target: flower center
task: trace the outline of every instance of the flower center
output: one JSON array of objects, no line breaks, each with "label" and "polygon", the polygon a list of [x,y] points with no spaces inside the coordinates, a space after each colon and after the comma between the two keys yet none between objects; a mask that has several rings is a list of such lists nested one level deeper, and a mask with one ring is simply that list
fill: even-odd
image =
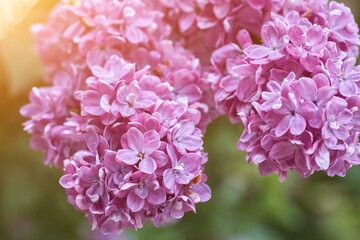
[{"label": "flower center", "polygon": [[183,171],[184,169],[184,163],[179,163],[178,165],[173,168],[173,172]]},{"label": "flower center", "polygon": [[135,102],[135,94],[132,93],[130,94],[126,97],[127,104],[128,102],[128,106],[132,108],[133,106],[134,108]]},{"label": "flower center", "polygon": [[159,77],[160,75],[161,77],[162,72],[160,67],[155,67],[153,73],[154,75]]},{"label": "flower center", "polygon": [[305,13],[304,18],[308,18],[310,15],[312,11],[310,8],[308,8],[306,14]]},{"label": "flower center", "polygon": [[143,153],[139,153],[138,156],[138,157],[142,159],[143,157],[144,159],[144,154]]},{"label": "flower center", "polygon": [[338,130],[340,128],[340,124],[336,121],[332,121],[331,123],[330,121],[330,128],[336,130]]},{"label": "flower center", "polygon": [[189,184],[187,184],[185,188],[186,188],[187,195],[188,194],[190,195],[194,193],[190,191],[190,187],[193,185],[197,184],[197,183],[201,182],[202,178],[202,175],[200,174],[192,180]]},{"label": "flower center", "polygon": [[93,23],[85,17],[82,17],[81,19],[83,23],[87,26],[89,26],[89,27],[93,25]]}]

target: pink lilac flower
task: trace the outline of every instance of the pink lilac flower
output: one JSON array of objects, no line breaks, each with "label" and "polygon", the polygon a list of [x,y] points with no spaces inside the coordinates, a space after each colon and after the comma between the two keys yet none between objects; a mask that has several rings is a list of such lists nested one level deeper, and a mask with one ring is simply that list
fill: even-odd
[{"label": "pink lilac flower", "polygon": [[32,26],[35,37],[35,47],[46,70],[45,78],[51,86],[33,89],[29,96],[31,103],[21,108],[21,114],[29,119],[24,125],[25,130],[32,134],[31,144],[33,148],[45,151],[45,163],[60,166],[65,172],[59,183],[66,189],[68,200],[78,210],[85,213],[93,227],[107,234],[120,233],[125,228],[139,229],[150,218],[157,227],[168,220],[181,218],[187,211],[195,211],[195,203],[209,201],[211,192],[203,169],[208,157],[203,151],[203,135],[208,124],[220,114],[228,114],[231,123],[242,123],[245,129],[236,147],[249,153],[245,160],[257,164],[261,175],[279,174],[280,181],[284,181],[289,170],[296,170],[302,177],[308,177],[316,171],[326,171],[329,176],[344,176],[349,168],[360,163],[359,129],[360,125],[359,67],[354,66],[358,55],[359,29],[350,10],[342,4],[325,0],[288,1],[280,0],[209,0],[199,1],[185,0],[159,1],[137,0],[84,0],[78,5],[71,5],[64,1],[57,5],[50,15],[47,23]]},{"label": "pink lilac flower", "polygon": [[167,151],[170,157],[172,168],[166,169],[164,173],[163,183],[167,189],[176,189],[174,184],[189,184],[191,180],[196,176],[193,174],[199,172],[199,169],[201,160],[201,156],[194,153],[189,153],[182,156],[181,159],[178,159],[176,150],[168,144]]},{"label": "pink lilac flower", "polygon": [[[285,42],[283,36],[279,37],[279,33],[277,28],[271,22],[267,22],[262,28],[261,32],[261,36],[263,41],[263,45],[251,45],[244,50],[245,54],[252,59],[258,59],[264,64],[265,63],[277,60],[285,56]],[[266,57],[267,61],[261,60],[260,59],[264,59]]]},{"label": "pink lilac flower", "polygon": [[[161,91],[162,99],[156,94],[159,85],[163,84],[156,76],[150,75],[143,68],[136,72],[136,66],[113,55],[103,68],[96,66],[91,71],[95,74],[86,80],[86,89],[74,93],[79,102],[80,114],[70,113],[71,117],[64,118],[63,129],[59,127],[59,131],[69,131],[73,139],[73,144],[79,142],[81,147],[63,160],[65,174],[60,180],[60,184],[66,189],[68,200],[78,210],[86,214],[94,229],[98,229],[107,234],[119,233],[125,228],[141,228],[147,218],[153,219],[155,225],[159,225],[169,218],[180,218],[187,211],[195,211],[195,203],[208,201],[211,195],[210,188],[205,184],[206,176],[202,177],[207,157],[202,151],[203,145],[201,130],[195,126],[199,121],[200,112],[194,108],[190,108],[186,97],[173,99],[171,90]],[[125,111],[122,105],[124,98],[128,107],[138,107],[130,114],[122,115]],[[170,215],[163,214],[165,204],[170,209]],[[58,139],[64,141],[65,136],[60,135]],[[54,144],[54,149],[61,150],[58,146]],[[104,121],[104,116],[112,122]],[[140,105],[141,101],[146,104]]]},{"label": "pink lilac flower", "polygon": [[128,86],[123,86],[119,87],[117,94],[116,100],[111,106],[111,111],[116,115],[120,115],[123,117],[128,117],[134,114],[139,109],[144,109],[144,110],[148,108],[155,103],[156,99],[156,95],[152,92],[146,91],[142,91],[135,80]]},{"label": "pink lilac flower", "polygon": [[[283,12],[272,13],[271,19],[263,25],[261,33],[262,45],[254,44],[246,38],[246,34],[239,35],[238,44],[246,47],[236,48],[226,45],[212,53],[213,74],[217,75],[212,85],[215,92],[215,101],[220,112],[228,114],[231,122],[242,122],[245,129],[238,143],[238,148],[248,152],[247,161],[257,164],[262,175],[278,173],[281,181],[285,179],[289,170],[295,170],[306,178],[316,171],[326,171],[329,176],[339,175],[343,177],[350,166],[359,164],[359,156],[356,154],[359,148],[358,140],[353,137],[358,135],[357,115],[359,105],[358,80],[358,69],[355,65],[354,52],[358,51],[357,45],[359,38],[358,29],[348,8],[341,4],[333,3],[327,6],[327,1],[289,1],[284,5]],[[262,0],[249,3],[260,8],[264,5]],[[345,12],[349,13],[349,17],[337,18]],[[334,22],[335,18],[339,20],[339,26]]]},{"label": "pink lilac flower", "polygon": [[[155,160],[151,156],[152,153],[160,147],[160,136],[156,131],[152,130],[148,131],[143,134],[135,128],[130,128],[126,134],[122,138],[122,146],[125,148],[119,150],[116,157],[117,161],[125,163],[129,165],[133,165],[139,163],[139,170],[145,173],[151,174],[156,170],[157,166]],[[124,147],[127,145],[128,149]]]},{"label": "pink lilac flower", "polygon": [[360,73],[355,71],[354,69],[356,61],[354,58],[350,58],[346,60],[345,60],[340,69],[339,69],[333,61],[329,60],[326,62],[326,66],[330,74],[330,78],[333,86],[334,86],[339,89],[338,90],[341,95],[345,97],[349,97],[358,95],[359,92],[357,83],[360,79]]},{"label": "pink lilac flower", "polygon": [[166,194],[164,189],[160,187],[160,185],[155,174],[144,174],[140,172],[135,172],[131,177],[135,183],[125,183],[120,189],[118,196],[127,195],[127,205],[131,211],[136,212],[140,211],[144,206],[144,204],[160,205],[166,201]]}]

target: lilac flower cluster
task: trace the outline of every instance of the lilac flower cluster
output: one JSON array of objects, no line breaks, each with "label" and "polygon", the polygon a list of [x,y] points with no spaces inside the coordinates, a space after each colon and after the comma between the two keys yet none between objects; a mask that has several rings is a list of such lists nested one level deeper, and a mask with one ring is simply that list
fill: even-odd
[{"label": "lilac flower cluster", "polygon": [[87,145],[86,149],[77,151],[73,156],[64,161],[64,167],[65,175],[60,179],[60,183],[66,190],[69,202],[75,206],[78,210],[86,213],[94,229],[99,229],[104,233],[119,233],[125,228],[141,228],[146,218],[152,218],[156,226],[160,224],[169,218],[179,219],[187,211],[195,211],[195,203],[206,201],[210,198],[210,188],[205,184],[206,178],[203,165],[207,160],[207,156],[202,150],[202,135],[200,129],[195,127],[200,118],[200,112],[189,108],[186,98],[171,100],[171,93],[169,85],[162,83],[157,76],[147,74],[148,67],[135,72],[135,64],[128,63],[116,56],[112,56],[103,68],[99,67],[93,68],[94,76],[87,79],[86,84],[86,90],[76,92],[75,96],[79,99],[81,106],[81,114],[68,118],[64,125],[71,127]]},{"label": "lilac flower cluster", "polygon": [[33,89],[30,93],[30,103],[21,109],[21,114],[29,119],[24,125],[26,131],[32,134],[31,147],[45,151],[45,163],[63,167],[65,174],[60,181],[68,195],[68,200],[76,209],[85,213],[95,229],[99,229],[104,233],[119,233],[125,228],[140,229],[146,219],[151,219],[157,227],[168,219],[179,219],[188,211],[195,211],[195,203],[209,201],[210,191],[204,171],[207,155],[203,151],[203,135],[208,124],[220,114],[228,114],[231,122],[244,124],[245,129],[238,143],[238,148],[248,152],[247,161],[258,164],[262,175],[278,173],[282,182],[286,177],[288,170],[295,170],[306,178],[315,171],[326,171],[329,176],[344,175],[351,166],[360,163],[360,148],[359,144],[360,68],[354,65],[358,54],[359,30],[350,9],[341,4],[324,0],[113,0],[85,0],[79,1],[63,0],[51,13],[47,23],[33,26],[37,51],[46,70],[46,79],[50,86]]},{"label": "lilac flower cluster", "polygon": [[165,14],[165,21],[172,27],[172,34],[175,39],[180,38],[186,48],[191,50],[201,60],[202,64],[209,65],[210,56],[213,51],[218,48],[235,41],[240,30],[247,29],[250,33],[255,35],[259,34],[262,26],[270,17],[271,12],[280,12],[285,4],[285,0],[154,0],[145,0],[143,1],[154,5],[154,7]]},{"label": "lilac flower cluster", "polygon": [[[34,25],[32,29],[35,34],[36,49],[47,71],[46,79],[53,86],[39,89],[35,87],[30,94],[31,103],[21,110],[22,115],[32,119],[25,123],[25,130],[32,134],[31,146],[35,149],[46,151],[45,162],[61,166],[64,159],[68,158],[84,146],[83,141],[75,143],[76,136],[65,131],[64,125],[66,118],[71,117],[72,112],[80,112],[79,100],[74,97],[75,92],[86,87],[85,80],[97,74],[99,65],[101,68],[111,56],[117,56],[134,63],[140,69],[150,65],[149,72],[159,77],[164,84],[158,87],[157,92],[162,99],[173,99],[187,97],[189,108],[201,111],[202,116],[197,125],[204,132],[207,125],[216,115],[210,93],[210,86],[202,75],[201,67],[198,59],[179,44],[168,39],[169,27],[164,21],[160,21],[162,14],[150,8],[141,1],[116,1],[104,0],[100,1],[84,0],[80,6],[75,6],[64,3],[59,5],[52,11],[47,24]],[[166,95],[168,90],[167,83],[171,89],[170,97]],[[109,75],[115,74],[109,71]],[[111,117],[106,115],[102,118]]]},{"label": "lilac flower cluster", "polygon": [[47,71],[46,79],[52,86],[33,89],[30,93],[30,103],[21,109],[21,114],[31,119],[24,123],[25,130],[32,134],[31,147],[45,151],[45,163],[63,167],[65,174],[60,180],[68,195],[68,200],[76,209],[85,213],[95,229],[99,229],[105,233],[119,233],[125,228],[140,228],[146,219],[151,219],[158,226],[168,219],[179,219],[188,211],[195,211],[195,203],[208,201],[211,195],[210,189],[205,183],[207,178],[203,171],[208,156],[203,151],[202,133],[215,114],[211,109],[210,87],[203,77],[198,59],[178,43],[168,39],[169,27],[161,18],[163,14],[140,1],[85,0],[79,5],[73,5],[65,0],[52,11],[47,24],[33,25],[36,41],[36,48]]},{"label": "lilac flower cluster", "polygon": [[271,19],[262,26],[261,33],[262,45],[254,44],[248,32],[244,29],[238,40],[239,45],[229,44],[215,51],[212,56],[212,63],[219,76],[214,85],[216,91],[215,98],[219,111],[228,113],[232,122],[243,122],[245,129],[238,143],[238,148],[248,152],[247,161],[258,164],[261,175],[278,173],[282,182],[286,178],[288,170],[295,170],[304,177],[308,177],[315,171],[325,170],[329,176],[344,176],[349,167],[360,163],[359,127],[358,114],[360,99],[359,91],[360,69],[354,66],[358,55],[359,30],[349,9],[342,4],[331,2],[328,6],[326,1],[295,1],[285,4],[281,14],[272,13]]}]

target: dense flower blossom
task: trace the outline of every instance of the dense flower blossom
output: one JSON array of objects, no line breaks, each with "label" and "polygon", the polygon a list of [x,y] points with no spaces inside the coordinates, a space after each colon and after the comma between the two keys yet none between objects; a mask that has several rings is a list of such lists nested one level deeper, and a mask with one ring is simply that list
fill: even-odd
[{"label": "dense flower blossom", "polygon": [[[326,1],[288,1],[283,7],[283,13],[273,12],[270,19],[262,26],[261,33],[262,44],[255,44],[248,38],[245,29],[237,38],[238,46],[228,44],[214,51],[211,59],[216,77],[212,85],[215,92],[215,99],[219,112],[229,114],[231,122],[241,122],[245,129],[238,143],[238,148],[248,152],[247,161],[258,164],[261,175],[268,175],[275,172],[279,174],[281,182],[286,178],[288,170],[295,170],[306,178],[315,171],[325,170],[329,176],[339,175],[343,177],[349,167],[360,164],[357,119],[359,104],[359,70],[355,65],[358,49],[359,37],[358,28],[349,9],[342,4],[331,2],[328,6]],[[263,6],[263,1],[254,1],[251,5]]]},{"label": "dense flower blossom", "polygon": [[32,30],[35,35],[35,47],[46,70],[45,78],[51,86],[33,89],[29,94],[30,103],[20,110],[21,114],[30,119],[24,123],[24,129],[32,134],[31,147],[45,151],[45,163],[63,167],[65,174],[60,180],[68,195],[68,200],[76,209],[85,213],[94,228],[108,234],[119,233],[125,228],[141,229],[146,219],[151,219],[156,227],[168,220],[181,218],[188,211],[195,211],[195,203],[209,201],[211,193],[204,170],[208,155],[203,152],[203,135],[208,124],[220,114],[228,114],[231,122],[244,124],[244,130],[236,147],[248,152],[247,161],[257,164],[261,175],[278,173],[281,182],[285,179],[289,170],[295,170],[305,178],[317,171],[326,171],[329,176],[344,175],[351,166],[360,164],[360,94],[360,68],[355,66],[358,53],[359,29],[349,8],[342,4],[325,0],[170,0],[83,0],[74,5],[64,0],[51,13],[47,23],[33,26]]},{"label": "dense flower blossom", "polygon": [[[86,132],[80,127],[74,129],[78,132],[79,141],[85,141],[85,146],[63,162],[65,174],[60,180],[61,185],[67,190],[69,202],[73,204],[78,210],[86,213],[94,228],[99,229],[106,233],[114,233],[121,232],[123,228],[141,228],[146,218],[153,218],[156,224],[160,224],[168,218],[178,218],[190,210],[195,211],[195,203],[206,201],[210,198],[210,189],[201,181],[203,173],[203,164],[207,161],[206,156],[202,151],[202,135],[200,129],[196,128],[198,111],[189,107],[186,99],[163,100],[157,95],[155,89],[159,86],[147,84],[149,77],[157,78],[142,70],[136,71],[134,64],[126,63],[114,55],[107,63],[105,69],[93,68],[97,76],[92,76],[86,80],[87,89],[78,91],[74,94],[80,102],[81,110],[81,116],[76,116],[76,119],[69,118],[66,125],[76,126],[75,121],[80,125],[84,120]],[[176,207],[176,213],[164,216],[160,219],[159,215],[168,208],[180,205],[179,199],[186,199],[182,204],[182,208]],[[110,122],[104,120],[103,115],[112,115],[108,119],[114,119]],[[165,99],[171,99],[171,91],[167,91],[168,95]],[[111,64],[115,61],[124,65]],[[155,81],[160,85],[162,81]]]}]

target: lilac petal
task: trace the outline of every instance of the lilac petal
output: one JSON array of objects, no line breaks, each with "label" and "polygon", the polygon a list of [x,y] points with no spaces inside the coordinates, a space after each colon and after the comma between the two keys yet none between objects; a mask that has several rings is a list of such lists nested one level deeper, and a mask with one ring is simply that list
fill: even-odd
[{"label": "lilac petal", "polygon": [[306,34],[308,41],[311,45],[311,46],[316,47],[317,45],[321,45],[321,41],[323,41],[324,33],[322,27],[318,26],[314,26],[309,29]]},{"label": "lilac petal", "polygon": [[275,129],[275,134],[278,138],[279,137],[283,135],[289,130],[292,117],[291,115],[286,115],[286,116],[281,119],[281,120],[277,125]]},{"label": "lilac petal", "polygon": [[172,165],[173,166],[175,166],[177,162],[177,158],[178,160],[175,147],[172,145],[168,144],[167,147],[167,152],[170,158]]},{"label": "lilac petal", "polygon": [[342,67],[343,75],[347,77],[353,70],[355,66],[356,62],[356,59],[354,58],[349,58],[345,61],[344,62]]},{"label": "lilac petal", "polygon": [[107,95],[103,95],[100,100],[100,105],[103,110],[108,113],[110,113],[111,105],[110,106],[111,96]]},{"label": "lilac petal", "polygon": [[161,143],[159,134],[154,130],[150,130],[150,131],[145,132],[144,137],[144,141],[143,154],[145,155],[149,155],[155,150],[159,148]]},{"label": "lilac petal", "polygon": [[178,207],[176,206],[172,207],[171,212],[171,217],[175,219],[179,219],[183,217],[184,215],[184,209],[183,211],[182,206],[184,203],[182,202],[180,203],[176,203],[176,204],[181,206],[182,207]]},{"label": "lilac petal", "polygon": [[189,84],[185,86],[181,89],[181,95],[186,96],[190,104],[191,103],[198,101],[201,98],[202,94],[202,92],[199,87],[195,84]]},{"label": "lilac petal", "polygon": [[211,197],[211,190],[209,186],[207,184],[203,183],[199,183],[192,186],[191,191],[199,195],[200,199],[200,202],[204,202],[208,201]]},{"label": "lilac petal", "polygon": [[59,181],[60,185],[66,189],[73,188],[75,186],[75,182],[77,178],[78,177],[73,177],[75,176],[71,174],[67,174],[63,176],[62,176]]},{"label": "lilac petal", "polygon": [[103,124],[107,126],[113,124],[117,119],[117,117],[111,113],[107,113],[101,116],[101,121]]},{"label": "lilac petal", "polygon": [[75,203],[78,208],[82,210],[87,210],[89,207],[85,200],[85,196],[81,194],[80,194],[76,196]]},{"label": "lilac petal", "polygon": [[316,113],[316,114],[313,118],[309,120],[309,125],[314,128],[318,128],[318,129],[322,127],[323,125],[323,120],[322,111],[320,108]]},{"label": "lilac petal", "polygon": [[[240,76],[255,76],[257,68],[250,64],[240,64],[242,65],[234,66],[231,71],[239,75]],[[236,80],[235,78],[234,81]]]},{"label": "lilac petal", "polygon": [[294,159],[297,166],[299,168],[303,170],[308,170],[311,168],[308,166],[309,160],[309,156],[304,154],[304,152],[300,149],[299,149],[295,151],[295,157]]},{"label": "lilac petal", "polygon": [[166,194],[164,189],[162,188],[158,188],[158,189],[151,191],[150,191],[149,195],[146,200],[151,204],[155,205],[159,205],[165,202],[166,200]]},{"label": "lilac petal", "polygon": [[185,185],[190,183],[191,180],[194,176],[194,174],[184,173],[176,173],[176,182],[179,184]]},{"label": "lilac petal", "polygon": [[317,164],[321,169],[322,170],[327,170],[329,168],[330,162],[330,154],[328,150],[325,145],[326,144],[322,144],[322,145],[319,149],[319,150],[315,156],[315,160]]},{"label": "lilac petal", "polygon": [[255,82],[255,81],[254,77],[244,77],[246,78],[242,78],[238,83],[238,85],[236,93],[237,98],[241,101],[246,102],[252,102],[254,97],[254,96],[258,95],[260,88]]},{"label": "lilac petal", "polygon": [[315,117],[318,110],[318,109],[314,103],[310,102],[305,102],[301,104],[298,110],[298,112],[300,115],[306,119],[311,119]]},{"label": "lilac petal", "polygon": [[279,115],[287,115],[291,112],[292,112],[293,108],[292,110],[292,105],[289,100],[283,97],[280,97],[281,105],[280,103],[281,107],[279,107],[273,108],[274,112]]},{"label": "lilac petal", "polygon": [[190,151],[195,151],[199,150],[199,147],[200,149],[203,143],[203,141],[200,137],[194,136],[188,136],[182,140],[180,144],[185,148]]},{"label": "lilac petal", "polygon": [[156,162],[156,164],[158,168],[164,167],[164,166],[170,162],[169,156],[165,153],[162,151],[156,150],[150,155]]},{"label": "lilac petal", "polygon": [[273,24],[268,23],[264,25],[261,31],[262,40],[263,40],[265,46],[266,46],[269,48],[271,48],[277,45],[278,41],[278,32],[276,28]]},{"label": "lilac petal", "polygon": [[192,121],[188,120],[189,121],[182,121],[179,129],[177,130],[176,137],[178,137],[178,140],[182,140],[183,135],[184,136],[188,136],[194,133],[195,125]]},{"label": "lilac petal", "polygon": [[150,107],[154,104],[157,97],[153,92],[147,91],[143,91],[140,95],[139,99],[136,101],[134,107],[137,108],[141,108],[146,109]]},{"label": "lilac petal", "polygon": [[301,39],[304,39],[301,36],[303,35],[303,31],[301,29],[298,25],[293,25],[289,30],[289,34],[288,34],[292,43],[296,46],[298,47],[302,45]]},{"label": "lilac petal", "polygon": [[350,110],[346,109],[338,115],[338,123],[341,124],[346,124],[352,121],[353,115]]},{"label": "lilac petal", "polygon": [[180,19],[179,20],[179,27],[181,32],[183,33],[188,30],[190,29],[194,22],[196,15],[194,12],[190,12],[188,13],[184,13],[182,14]]},{"label": "lilac petal", "polygon": [[254,149],[251,153],[251,161],[257,165],[263,162],[264,160],[265,162],[268,158],[267,154],[263,151],[254,152]]},{"label": "lilac petal", "polygon": [[276,160],[281,160],[292,157],[294,155],[295,149],[293,144],[289,142],[278,142],[274,144],[274,145],[271,149],[269,155],[270,158]]},{"label": "lilac petal", "polygon": [[132,183],[129,182],[125,183],[125,184],[121,186],[121,190],[123,191],[130,190],[130,189],[135,187],[138,186],[138,183]]},{"label": "lilac petal", "polygon": [[104,209],[101,203],[97,203],[95,204],[91,204],[90,209],[89,207],[89,211],[93,214],[104,214]]},{"label": "lilac petal", "polygon": [[80,179],[80,184],[82,184],[84,186],[88,186],[88,187],[96,181],[98,181],[98,178],[99,170],[96,166],[88,167],[82,166],[79,171],[78,175]]},{"label": "lilac petal", "polygon": [[327,105],[326,112],[326,117],[329,119],[336,115],[340,112],[341,112],[346,108],[348,104],[347,103],[344,99],[337,97],[333,97],[332,101]]},{"label": "lilac petal", "polygon": [[122,231],[124,227],[122,226],[119,230],[119,225],[111,218],[107,218],[101,225],[100,229],[103,234],[111,234],[116,233]]},{"label": "lilac petal", "polygon": [[360,72],[354,72],[352,73],[347,76],[346,75],[346,80],[349,80],[357,82],[360,81]]},{"label": "lilac petal", "polygon": [[299,135],[304,132],[306,127],[306,123],[305,119],[301,116],[297,114],[291,118],[290,126],[290,130],[291,134],[295,135]]},{"label": "lilac petal", "polygon": [[330,73],[333,76],[338,76],[339,72],[339,70],[335,63],[333,61],[329,60],[326,63],[326,68]]},{"label": "lilac petal", "polygon": [[142,93],[141,89],[136,81],[133,81],[128,87],[128,95],[133,95],[135,100],[137,100],[140,96]]},{"label": "lilac petal", "polygon": [[250,35],[248,31],[244,29],[243,29],[238,32],[236,37],[237,41],[241,47],[243,49],[244,49],[250,45],[252,44],[252,40]]},{"label": "lilac petal", "polygon": [[175,180],[176,178],[174,173],[172,169],[166,169],[163,174],[163,182],[166,188],[170,190],[174,188],[175,184]]},{"label": "lilac petal", "polygon": [[221,79],[220,85],[225,91],[230,93],[236,90],[238,85],[239,79],[238,77],[234,77],[230,75],[228,75]]},{"label": "lilac petal", "polygon": [[230,9],[230,4],[225,2],[220,4],[215,4],[213,8],[214,15],[219,19],[221,19],[225,18],[228,13]]},{"label": "lilac petal", "polygon": [[345,127],[342,125],[338,128],[340,129],[333,129],[333,132],[336,137],[337,138],[341,140],[346,140],[350,135],[349,130]]},{"label": "lilac petal", "polygon": [[208,29],[213,27],[216,26],[217,22],[218,22],[217,19],[210,18],[204,17],[202,17],[198,16],[197,20],[197,24],[200,29],[205,30],[203,29]]},{"label": "lilac petal", "polygon": [[273,61],[276,60],[280,59],[286,55],[282,52],[284,51],[277,50],[275,51],[271,51],[271,52],[268,57],[268,59]]},{"label": "lilac petal", "polygon": [[318,91],[318,103],[323,106],[327,106],[325,105],[331,100],[334,95],[334,89],[331,87],[330,87],[324,86],[326,87],[321,87]]},{"label": "lilac petal", "polygon": [[183,163],[184,165],[184,171],[190,172],[192,171],[200,168],[202,159],[200,155],[193,153],[188,153],[190,154],[185,154],[179,161],[179,163]]},{"label": "lilac petal", "polygon": [[86,27],[80,21],[76,21],[76,22],[69,26],[64,32],[62,37],[66,38],[71,40],[81,36],[84,31],[85,31]]},{"label": "lilac petal", "polygon": [[339,87],[339,91],[343,96],[347,97],[356,96],[358,93],[358,89],[357,84],[353,81],[349,80],[345,80],[345,81],[340,82]]},{"label": "lilac petal", "polygon": [[111,112],[115,114],[119,114],[123,117],[128,117],[134,114],[135,113],[135,109],[127,104],[119,103],[118,101],[114,101],[111,106]]},{"label": "lilac petal", "polygon": [[272,174],[276,171],[277,167],[276,167],[275,163],[271,162],[273,161],[267,160],[269,161],[265,161],[259,164],[259,171],[261,176],[267,176]]},{"label": "lilac petal", "polygon": [[125,36],[131,43],[136,44],[142,42],[144,38],[144,34],[143,33],[139,28],[131,26],[127,26],[125,32]]},{"label": "lilac petal", "polygon": [[143,153],[144,143],[144,137],[142,133],[137,129],[133,127],[131,128],[130,128],[126,135],[127,137],[128,145],[130,148],[131,149],[138,153]]},{"label": "lilac petal", "polygon": [[261,9],[265,6],[265,2],[267,1],[264,0],[247,0],[248,3],[252,8],[257,9]]},{"label": "lilac petal", "polygon": [[145,200],[140,198],[134,191],[132,191],[128,194],[127,199],[127,205],[132,212],[136,212],[140,211],[143,207],[145,202]]},{"label": "lilac petal", "polygon": [[319,89],[323,87],[329,87],[330,85],[329,79],[328,78],[325,74],[319,73],[320,74],[316,74],[313,78],[313,79],[316,84],[316,85]]},{"label": "lilac petal", "polygon": [[317,89],[317,87],[314,81],[310,78],[304,78],[306,77],[299,79],[298,83],[297,81],[296,89],[301,97],[305,100],[310,101],[314,101],[316,97]]},{"label": "lilac petal", "polygon": [[94,127],[89,127],[87,131],[86,138],[86,142],[88,147],[91,152],[95,153],[97,150],[99,143],[99,137],[97,133],[96,132]]},{"label": "lilac petal", "polygon": [[253,59],[260,59],[264,58],[268,56],[272,50],[273,49],[264,46],[258,45],[250,45],[250,46],[245,49],[244,48],[244,53],[249,57]]},{"label": "lilac petal", "polygon": [[116,159],[119,162],[123,162],[129,165],[133,165],[137,163],[138,162],[140,158],[138,154],[138,153],[135,152],[131,150],[127,149],[121,149],[117,152]]},{"label": "lilac petal", "polygon": [[142,159],[139,165],[139,170],[145,173],[149,174],[153,173],[156,169],[157,168],[155,160],[152,158],[147,156]]},{"label": "lilac petal", "polygon": [[148,197],[149,193],[150,192],[148,187],[146,186],[142,186],[144,187],[138,187],[134,189],[134,191],[136,194],[137,195],[142,199],[146,199]]}]

